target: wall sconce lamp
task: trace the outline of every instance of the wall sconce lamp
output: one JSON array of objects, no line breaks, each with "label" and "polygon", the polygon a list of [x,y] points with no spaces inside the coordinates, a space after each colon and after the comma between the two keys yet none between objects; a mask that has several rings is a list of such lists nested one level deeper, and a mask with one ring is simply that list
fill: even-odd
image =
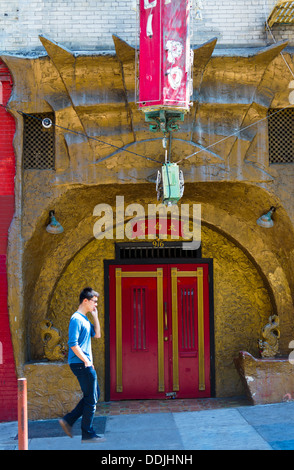
[{"label": "wall sconce lamp", "polygon": [[276,209],[274,206],[272,206],[269,211],[257,219],[257,224],[262,227],[266,228],[270,228],[274,226],[274,221],[272,220],[272,216]]},{"label": "wall sconce lamp", "polygon": [[49,223],[46,228],[46,231],[52,234],[59,234],[63,232],[64,230],[60,223],[56,220],[55,215],[55,211],[53,210],[52,209],[49,213],[50,222]]}]

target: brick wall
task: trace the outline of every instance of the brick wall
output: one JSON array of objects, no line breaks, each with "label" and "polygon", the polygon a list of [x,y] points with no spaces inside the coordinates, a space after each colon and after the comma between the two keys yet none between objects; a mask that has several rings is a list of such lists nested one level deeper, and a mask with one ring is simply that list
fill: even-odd
[{"label": "brick wall", "polygon": [[[12,117],[4,108],[0,106],[0,421],[8,421],[17,419],[17,382],[8,313],[7,296],[8,295],[6,261],[8,231],[14,212],[14,186],[15,160],[13,147],[12,143],[15,130],[15,123]],[[10,96],[12,88],[12,83],[9,71],[0,61],[0,104],[6,104]]]},{"label": "brick wall", "polygon": [[[28,2],[23,0],[0,0],[0,52],[44,51],[37,36],[44,35],[72,50],[81,51],[104,50],[114,49],[112,38],[112,34],[116,34],[132,45],[136,45],[136,14],[133,8],[136,0],[32,0]],[[264,46],[274,41],[265,30],[265,22],[276,0],[202,0],[203,6],[202,15],[203,21],[194,21],[192,44],[198,45],[215,36],[218,38],[218,46],[245,47]],[[290,45],[294,45],[294,26],[273,26],[273,32],[277,41],[286,39],[290,41]]]}]

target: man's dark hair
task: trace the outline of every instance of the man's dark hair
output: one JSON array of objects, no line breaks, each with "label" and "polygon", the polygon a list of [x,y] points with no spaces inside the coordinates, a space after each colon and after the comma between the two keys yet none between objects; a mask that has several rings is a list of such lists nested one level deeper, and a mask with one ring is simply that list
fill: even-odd
[{"label": "man's dark hair", "polygon": [[97,297],[100,295],[90,287],[85,287],[81,292],[79,297],[80,303],[81,304],[84,300],[85,299],[91,300],[92,298],[96,296]]}]

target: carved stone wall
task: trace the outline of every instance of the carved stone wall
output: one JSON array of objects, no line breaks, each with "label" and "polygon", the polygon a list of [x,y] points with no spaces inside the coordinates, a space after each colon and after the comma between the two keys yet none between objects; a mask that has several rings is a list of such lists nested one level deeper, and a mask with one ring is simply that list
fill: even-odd
[{"label": "carved stone wall", "polygon": [[[165,159],[160,136],[149,131],[142,112],[138,110],[135,99],[135,50],[115,36],[116,54],[77,55],[45,38],[40,37],[48,56],[31,59],[9,56],[3,56],[13,75],[14,81],[14,93],[10,106],[18,122],[18,139],[22,135],[23,119],[20,113],[37,113],[54,111],[56,127],[56,171],[30,172],[24,176],[28,189],[35,192],[42,190],[42,199],[35,198],[36,213],[40,213],[41,207],[58,197],[68,184],[102,184],[153,181],[158,165]],[[174,162],[181,162],[187,182],[204,181],[243,181],[268,184],[280,178],[275,168],[269,165],[267,147],[268,142],[266,116],[269,106],[289,106],[289,84],[293,78],[279,53],[285,48],[286,43],[268,47],[251,56],[217,55],[212,56],[216,43],[215,39],[194,49],[195,56],[193,73],[194,103],[179,132],[174,136],[171,157]],[[30,236],[30,227],[35,226],[29,221],[23,231],[25,239]],[[291,63],[292,58],[286,54],[286,59]],[[238,133],[241,128],[247,130]]]}]

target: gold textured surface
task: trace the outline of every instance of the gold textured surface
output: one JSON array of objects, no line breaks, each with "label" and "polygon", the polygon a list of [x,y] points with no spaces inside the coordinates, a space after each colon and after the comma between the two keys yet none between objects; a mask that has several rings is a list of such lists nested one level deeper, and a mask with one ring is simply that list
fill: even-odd
[{"label": "gold textured surface", "polygon": [[179,359],[178,336],[178,299],[177,276],[177,268],[171,268],[171,281],[172,303],[172,330],[173,334],[172,351],[172,356],[173,378],[173,391],[179,391]]},{"label": "gold textured surface", "polygon": [[278,354],[279,350],[279,341],[280,335],[279,322],[279,318],[277,315],[269,316],[269,322],[262,328],[261,333],[261,339],[259,339],[258,343],[261,354],[262,357],[266,357],[273,358]]}]

